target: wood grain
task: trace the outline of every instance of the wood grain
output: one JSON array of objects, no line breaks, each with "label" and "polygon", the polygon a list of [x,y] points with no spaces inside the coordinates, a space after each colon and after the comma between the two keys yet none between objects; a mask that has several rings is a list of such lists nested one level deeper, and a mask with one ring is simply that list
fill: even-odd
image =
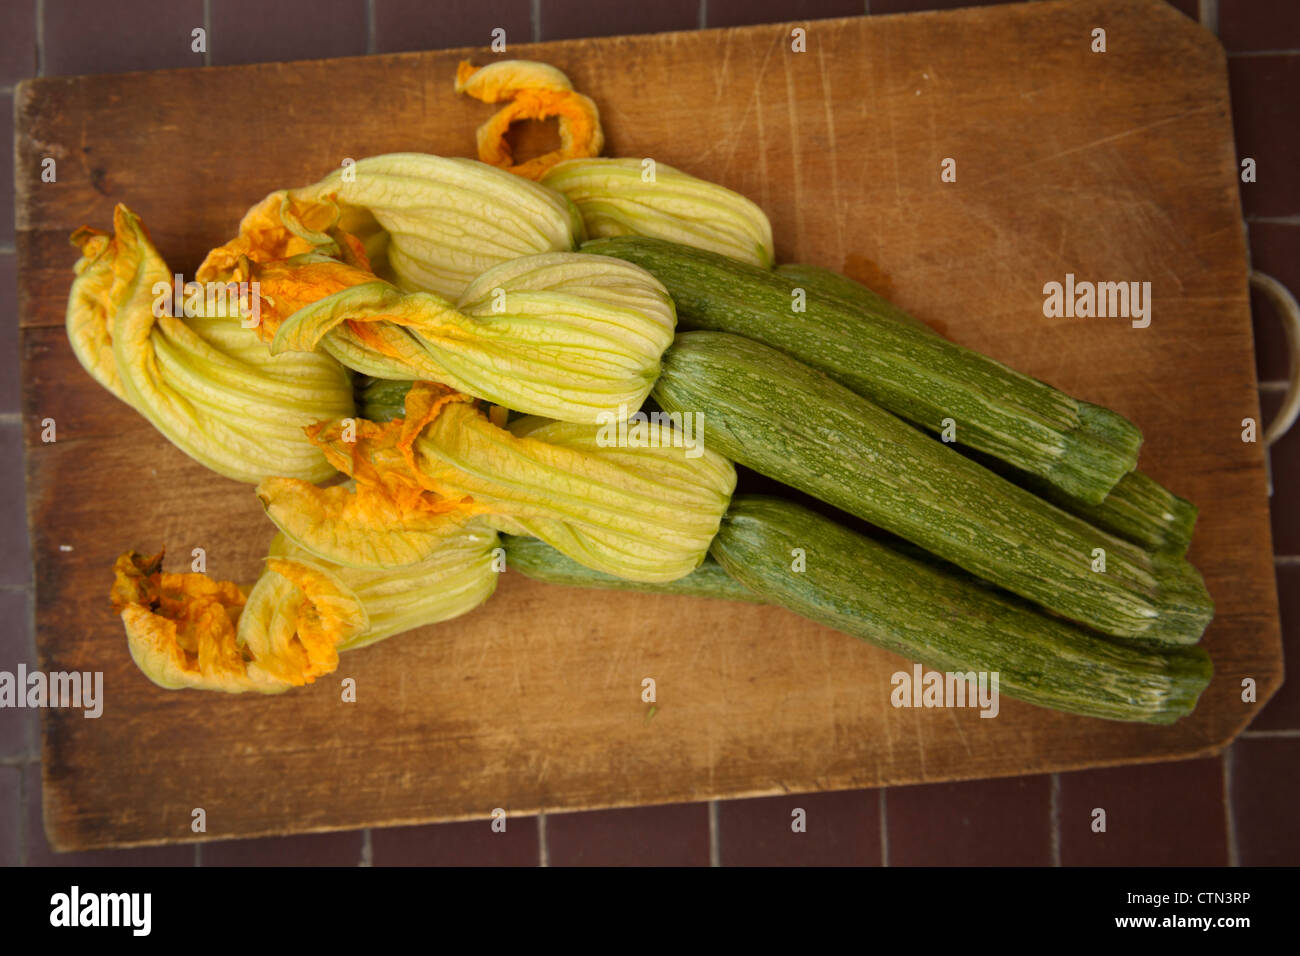
[{"label": "wood grain", "polygon": [[[188,273],[267,191],[314,181],[345,158],[405,149],[466,156],[489,107],[454,96],[451,77],[464,51],[26,82],[16,91],[18,234],[28,480],[41,667],[104,671],[107,702],[98,721],[64,710],[44,714],[45,824],[52,844],[65,849],[189,840],[192,808],[207,810],[206,839],[480,817],[501,806],[510,814],[1030,773],[1214,752],[1243,728],[1283,679],[1262,447],[1240,442],[1241,419],[1258,416],[1241,221],[1223,52],[1210,35],[1156,0],[1071,0],[936,14],[813,22],[806,53],[791,53],[788,25],[551,43],[510,50],[557,65],[600,104],[611,155],[650,156],[746,192],[772,216],[781,259],[818,262],[864,278],[951,337],[1134,419],[1148,436],[1141,467],[1202,507],[1192,554],[1220,608],[1205,639],[1218,673],[1195,715],[1165,729],[1074,718],[1007,701],[994,721],[970,711],[892,709],[889,676],[906,662],[774,608],[545,588],[507,572],[493,601],[467,617],[345,656],[337,676],[270,700],[158,690],[135,670],[106,599],[112,560],[125,548],[207,549],[210,573],[251,581],[272,532],[251,492],[197,466],[79,370],[61,330],[77,225],[108,225],[113,203],[124,200],[143,217],[171,265]],[[1041,287],[1070,271],[1081,279],[1153,282],[1153,324],[1138,331],[1123,320],[1044,319]],[[644,676],[659,683],[655,715],[639,699]],[[1240,701],[1242,678],[1259,681],[1259,705]],[[1107,29],[1109,53],[1088,51],[1093,27]],[[40,443],[42,418],[57,419],[59,442]],[[957,158],[958,182],[940,183],[942,158]],[[357,703],[340,701],[340,678],[357,679]],[[40,182],[42,158],[57,159],[57,183]]]}]

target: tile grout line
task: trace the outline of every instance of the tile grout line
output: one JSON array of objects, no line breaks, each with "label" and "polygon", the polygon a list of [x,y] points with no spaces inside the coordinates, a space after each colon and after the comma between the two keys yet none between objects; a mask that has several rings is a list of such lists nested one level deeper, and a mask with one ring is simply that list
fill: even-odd
[{"label": "tile grout line", "polygon": [[538,867],[549,868],[549,849],[547,840],[546,821],[545,811],[538,810],[537,819],[538,841]]},{"label": "tile grout line", "polygon": [[1049,794],[1049,824],[1050,828],[1049,839],[1051,865],[1055,867],[1061,867],[1060,814],[1060,773],[1052,773]]},{"label": "tile grout line", "polygon": [[1300,555],[1274,555],[1274,562],[1276,566],[1292,567],[1300,564]]},{"label": "tile grout line", "polygon": [[1282,216],[1246,216],[1245,221],[1249,224],[1255,223],[1273,225],[1300,225],[1300,215],[1286,215]]},{"label": "tile grout line", "polygon": [[709,867],[721,867],[721,855],[719,821],[719,801],[715,799],[708,802],[709,861]]},{"label": "tile grout line", "polygon": [[539,42],[541,38],[541,17],[540,0],[531,0],[530,16],[532,29],[532,42]]},{"label": "tile grout line", "polygon": [[194,861],[193,866],[196,868],[202,867],[202,850],[203,844],[200,842],[195,844],[194,849]]},{"label": "tile grout line", "polygon": [[6,243],[4,244],[0,244],[0,255],[12,255],[16,253],[16,247],[14,244]]},{"label": "tile grout line", "polygon": [[36,76],[44,76],[45,63],[44,38],[44,0],[35,0]]},{"label": "tile grout line", "polygon": [[1280,391],[1285,392],[1289,387],[1290,383],[1286,381],[1264,381],[1256,383],[1260,391],[1273,392]]},{"label": "tile grout line", "polygon": [[373,851],[372,832],[371,828],[364,828],[362,831],[362,839],[360,855],[358,866],[363,867],[373,867]]},{"label": "tile grout line", "polygon": [[367,20],[366,27],[367,31],[366,52],[369,56],[377,53],[377,16],[375,0],[366,0],[366,14]]},{"label": "tile grout line", "polygon": [[1228,59],[1241,59],[1300,55],[1300,49],[1272,49],[1269,50],[1227,52]]},{"label": "tile grout line", "polygon": [[887,817],[887,789],[881,789],[879,793],[879,811],[880,833],[881,867],[889,867],[889,847]]},{"label": "tile grout line", "polygon": [[1238,739],[1291,739],[1300,738],[1300,729],[1294,729],[1266,730],[1248,730],[1244,731],[1240,734]]},{"label": "tile grout line", "polygon": [[1232,799],[1232,774],[1235,757],[1235,748],[1231,746],[1224,751],[1222,758],[1223,798],[1224,805],[1228,862],[1229,867],[1240,867],[1239,852],[1235,823],[1235,810]]},{"label": "tile grout line", "polygon": [[701,30],[706,29],[708,14],[708,0],[699,0],[698,27]]},{"label": "tile grout line", "polygon": [[203,0],[202,8],[203,16],[203,27],[206,39],[203,58],[203,66],[212,66],[212,48],[211,9],[211,0]]},{"label": "tile grout line", "polygon": [[1217,37],[1219,24],[1218,0],[1199,0],[1198,7],[1198,19],[1202,25]]}]

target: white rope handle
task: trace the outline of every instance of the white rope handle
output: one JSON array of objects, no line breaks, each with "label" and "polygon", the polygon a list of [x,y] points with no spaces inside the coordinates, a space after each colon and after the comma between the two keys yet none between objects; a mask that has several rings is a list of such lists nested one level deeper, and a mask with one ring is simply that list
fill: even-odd
[{"label": "white rope handle", "polygon": [[1262,272],[1252,271],[1249,276],[1250,284],[1269,297],[1277,308],[1281,316],[1289,354],[1289,383],[1282,406],[1263,434],[1266,446],[1271,446],[1288,432],[1300,415],[1300,305],[1286,286]]}]

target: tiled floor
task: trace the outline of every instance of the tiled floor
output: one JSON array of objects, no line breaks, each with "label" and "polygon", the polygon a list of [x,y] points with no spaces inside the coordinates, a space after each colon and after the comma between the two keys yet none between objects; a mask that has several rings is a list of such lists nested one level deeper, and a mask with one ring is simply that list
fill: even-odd
[{"label": "tiled floor", "polygon": [[[237,865],[242,864],[720,864],[1300,864],[1300,829],[1294,809],[1300,797],[1300,682],[1292,681],[1223,758],[1019,779],[633,809],[508,821],[506,833],[493,833],[487,821],[192,846],[60,855],[48,849],[41,828],[39,742],[28,711],[0,710],[0,865],[87,864]],[[674,0],[628,5],[554,0],[287,0],[271,4],[254,0],[11,0],[0,36],[0,179],[12,179],[12,86],[22,77],[255,62],[485,43],[496,26],[518,41],[973,6],[973,0]],[[1173,5],[1218,33],[1228,50],[1239,153],[1258,160],[1259,182],[1242,187],[1254,264],[1300,292],[1300,100],[1300,3],[1287,0],[1173,0]],[[0,545],[0,669],[34,662],[21,468],[12,193],[0,189]],[[1272,450],[1276,566],[1288,655],[1300,660],[1300,427]],[[1280,404],[1287,367],[1280,327],[1265,302],[1255,302],[1259,374],[1266,417]],[[203,53],[192,50],[191,30],[203,26],[211,42]],[[1098,809],[1108,813],[1105,832],[1097,831]]]}]

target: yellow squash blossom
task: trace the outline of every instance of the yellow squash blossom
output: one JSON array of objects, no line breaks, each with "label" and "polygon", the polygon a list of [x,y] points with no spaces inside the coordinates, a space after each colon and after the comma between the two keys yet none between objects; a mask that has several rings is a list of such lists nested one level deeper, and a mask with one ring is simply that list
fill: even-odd
[{"label": "yellow squash blossom", "polygon": [[214,298],[199,293],[194,316],[173,315],[173,275],[153,245],[141,221],[120,203],[115,209],[113,235],[83,226],[72,238],[82,252],[69,298],[66,323],[70,343],[79,361],[95,379],[142,414],[177,447],[216,472],[239,481],[256,482],[268,474],[290,475],[317,482],[333,474],[323,456],[304,436],[302,428],[318,420],[350,415],[354,408],[349,373],[329,356],[303,353],[273,357],[254,329],[244,327],[244,314],[227,289]]},{"label": "yellow squash blossom", "polygon": [[[480,160],[531,180],[541,179],[551,167],[562,160],[599,155],[605,143],[597,106],[590,98],[574,90],[568,77],[555,67],[535,61],[505,60],[478,69],[466,60],[459,63],[455,90],[487,103],[508,102],[477,130],[477,149]],[[557,116],[561,148],[518,164],[515,163],[507,134],[512,123],[525,120],[540,121]]]},{"label": "yellow squash blossom", "polygon": [[279,534],[273,542],[264,572],[248,592],[229,582],[216,582],[201,574],[170,574],[161,571],[162,554],[148,558],[132,552],[117,559],[112,604],[123,620],[132,659],[150,680],[167,689],[191,688],[232,692],[279,693],[336,671],[339,653],[369,645],[393,635],[468,613],[488,599],[496,588],[499,540],[494,530],[475,524],[444,540],[442,548],[428,560],[393,570],[362,570],[340,567],[314,558]]},{"label": "yellow squash blossom", "polygon": [[499,262],[534,253],[574,250],[586,238],[581,217],[574,205],[554,191],[475,160],[416,153],[393,153],[364,158],[339,169],[313,185],[270,193],[245,214],[236,237],[210,253],[198,273],[200,281],[234,274],[242,260],[263,264],[317,252],[373,273],[408,291],[430,291],[455,299],[475,276]]},{"label": "yellow squash blossom", "polygon": [[354,285],[301,308],[280,325],[270,348],[274,354],[323,348],[356,370],[375,377],[435,381],[461,392],[511,409],[566,421],[593,423],[612,413],[624,418],[639,409],[658,376],[661,356],[672,340],[677,315],[670,296],[659,281],[639,267],[615,258],[575,253],[551,253],[517,258],[491,268],[468,286],[457,305],[432,293],[407,293],[379,280]]},{"label": "yellow squash blossom", "polygon": [[336,422],[311,430],[335,466],[355,478],[356,489],[320,489],[303,482],[271,478],[259,485],[259,495],[275,523],[305,551],[337,563],[384,567],[389,562],[436,552],[441,538],[460,521],[477,520],[506,533],[535,535],[586,566],[635,581],[669,581],[686,575],[702,562],[735,487],[735,471],[729,461],[701,447],[693,455],[670,426],[646,422],[637,448],[610,444],[597,426],[526,417],[502,429],[473,404],[442,386],[419,382],[407,393],[405,417],[384,424],[370,423],[349,440],[348,423]]},{"label": "yellow squash blossom", "polygon": [[768,269],[775,263],[771,224],[762,209],[741,194],[660,163],[649,165],[647,160],[632,158],[573,159],[556,165],[542,178],[542,183],[566,195],[581,212],[588,235],[595,238],[629,235],[649,236],[710,250]]}]

